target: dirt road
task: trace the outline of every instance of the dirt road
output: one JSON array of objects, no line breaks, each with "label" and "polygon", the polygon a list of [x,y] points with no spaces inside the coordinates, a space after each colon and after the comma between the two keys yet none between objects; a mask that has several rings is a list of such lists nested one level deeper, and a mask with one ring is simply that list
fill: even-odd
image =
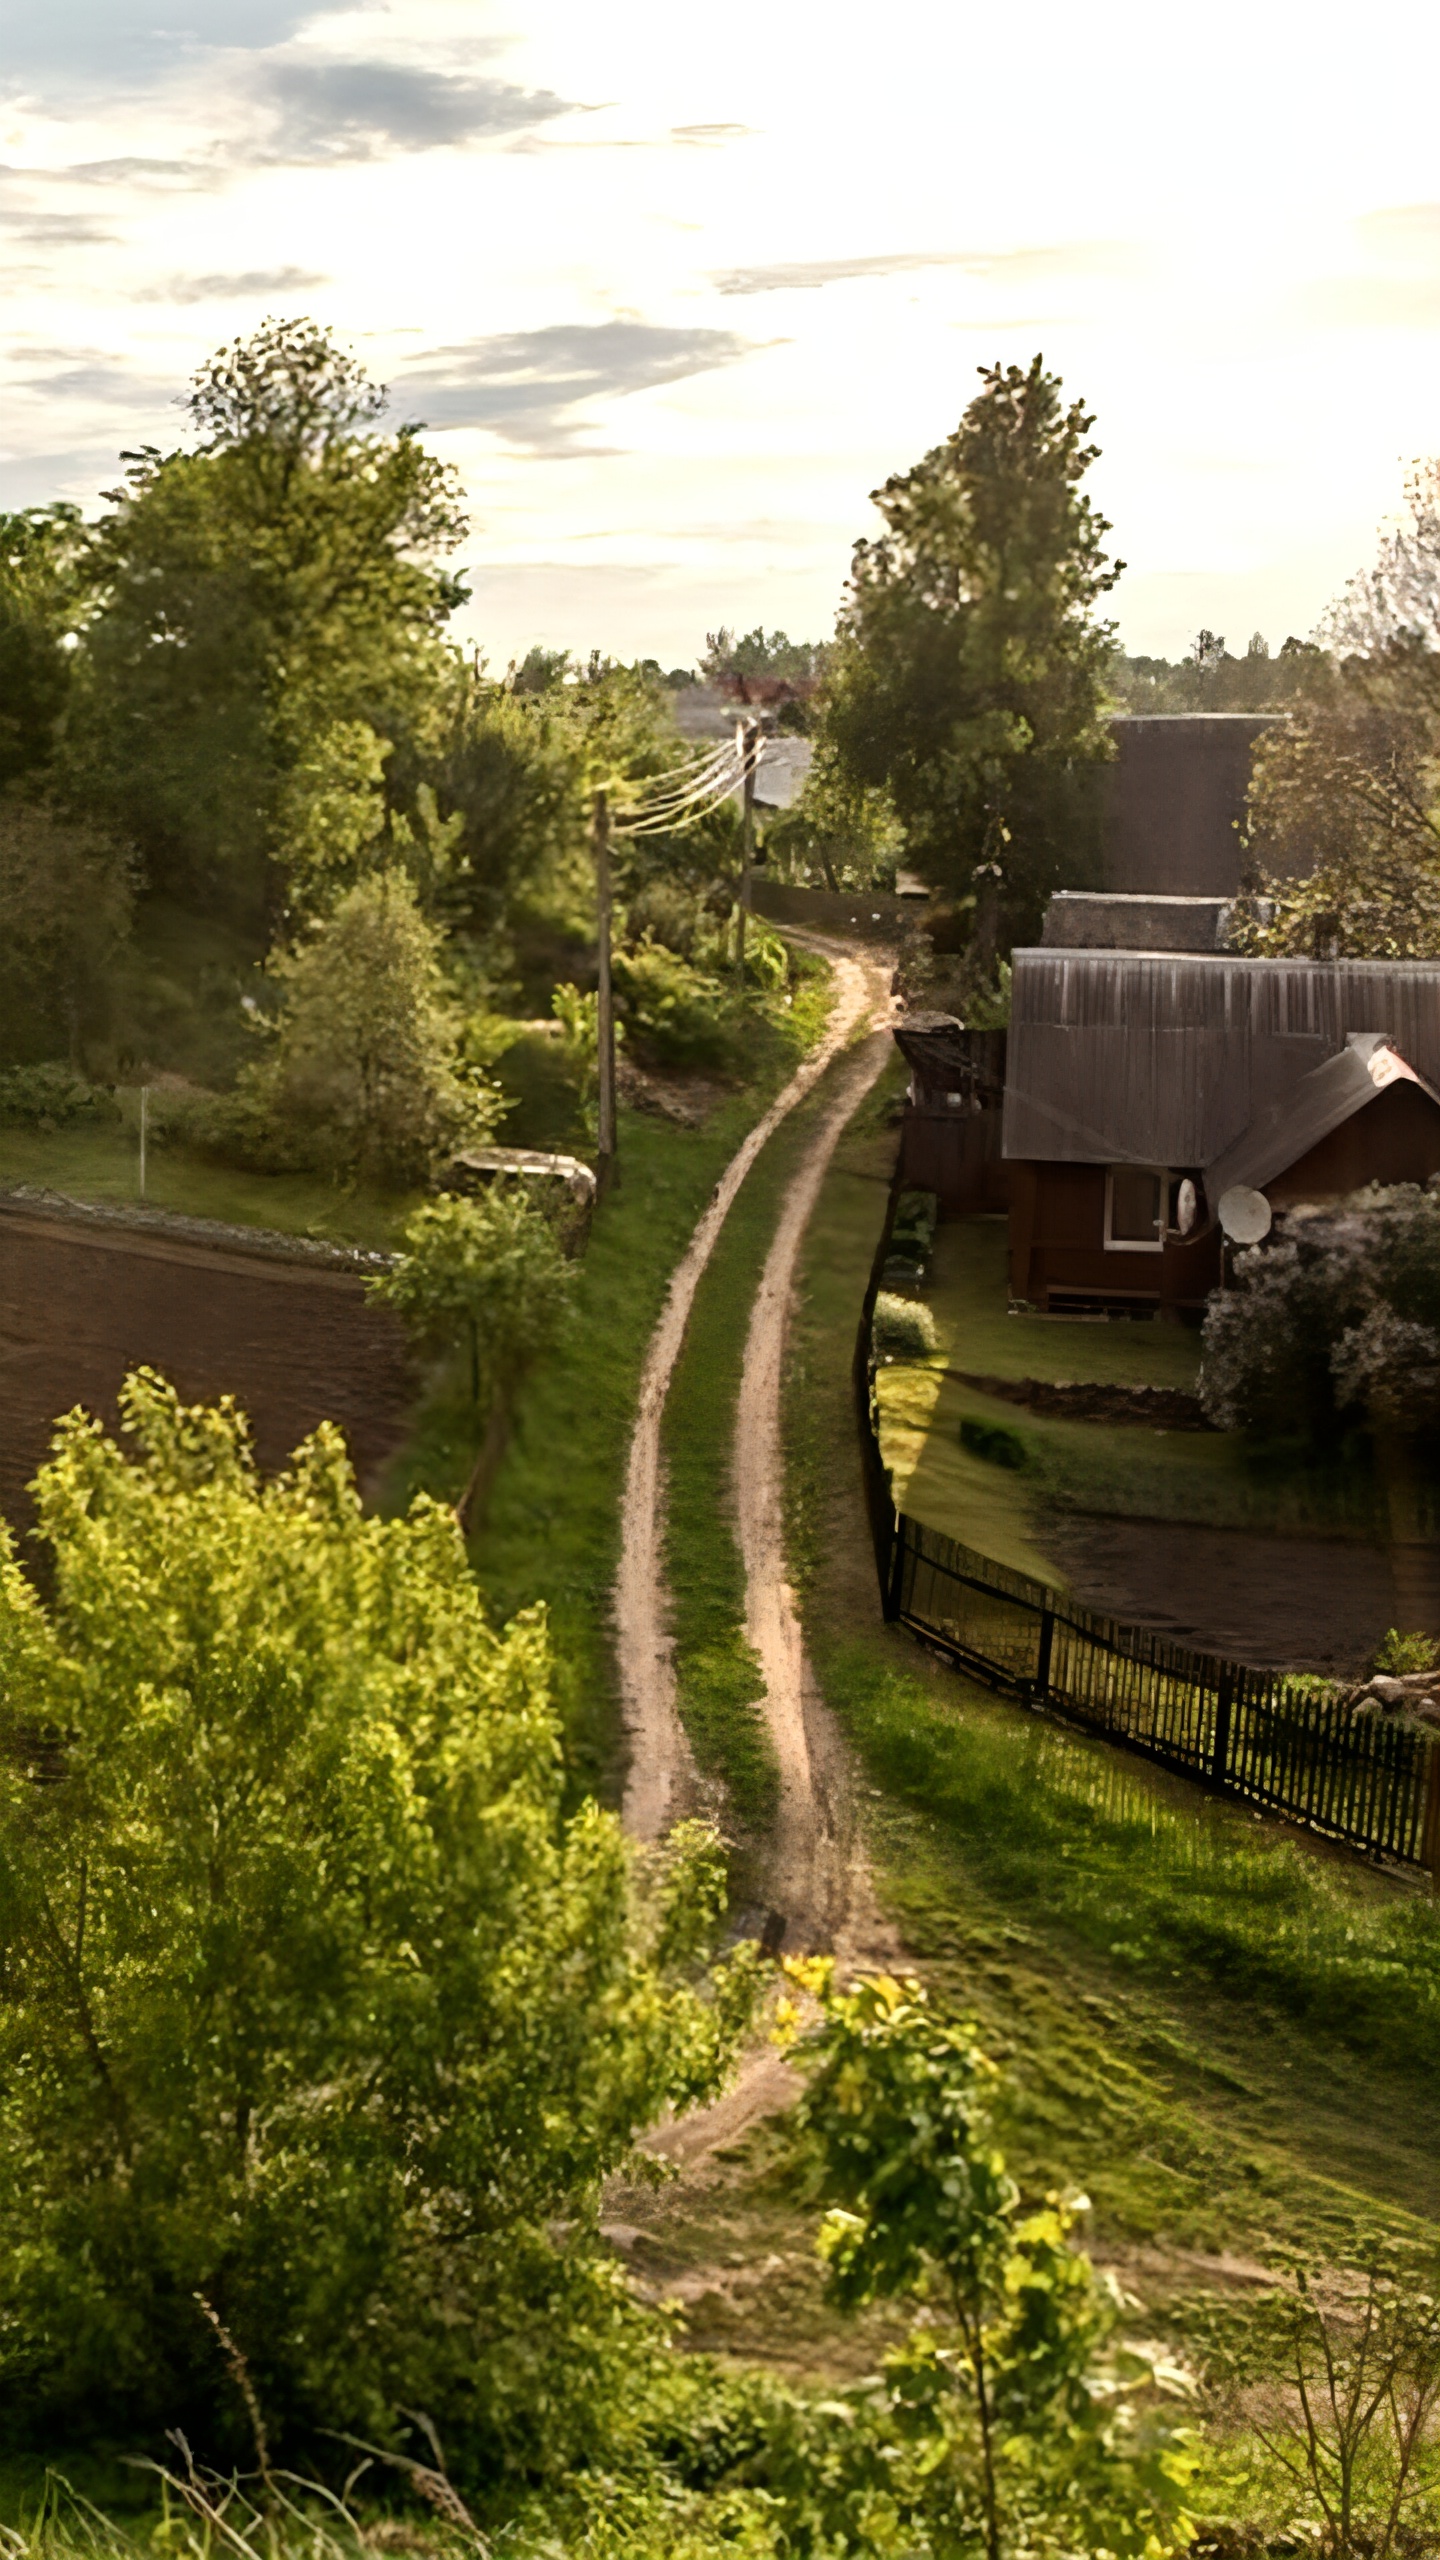
[{"label": "dirt road", "polygon": [[[835,969],[835,997],[824,1037],[751,1131],[727,1167],[675,1273],[642,1372],[622,1513],[621,1558],[614,1599],[622,1708],[630,1755],[623,1805],[624,1826],[636,1838],[653,1840],[703,1800],[700,1782],[678,1713],[664,1574],[661,1428],[664,1406],[698,1285],[743,1179],[773,1132],[814,1086],[863,1021],[887,1000],[888,971],[872,959],[861,960],[837,946],[819,945]],[[879,1053],[847,1105],[846,1117],[882,1062]],[[827,1160],[842,1122],[837,1119],[820,1164]],[[776,1550],[774,1570],[783,1576],[783,1552]],[[830,1112],[815,1143],[819,1145],[835,1114]],[[780,1521],[777,1495],[773,1527],[778,1537]],[[846,1091],[857,1071],[847,1073]]]},{"label": "dirt road", "polygon": [[754,1301],[737,1408],[733,1468],[740,1546],[747,1580],[746,1635],[763,1668],[766,1718],[780,1768],[781,1790],[768,1883],[770,1905],[786,1920],[785,1944],[792,1949],[843,1946],[852,1957],[877,1948],[882,1932],[857,1834],[844,1745],[809,1664],[785,1560],[782,1402],[786,1340],[800,1247],[828,1165],[843,1130],[887,1060],[890,1039],[880,1030],[848,1062],[787,1194]]}]

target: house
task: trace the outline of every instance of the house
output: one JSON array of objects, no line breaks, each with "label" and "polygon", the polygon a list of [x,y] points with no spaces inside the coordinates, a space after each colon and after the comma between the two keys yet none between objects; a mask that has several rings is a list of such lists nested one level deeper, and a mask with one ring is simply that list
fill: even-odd
[{"label": "house", "polygon": [[1368,1182],[1425,1181],[1440,1171],[1440,961],[1373,962],[1243,958],[1226,949],[1224,899],[1073,894],[1051,902],[1042,945],[1015,951],[1000,1142],[1009,1188],[1011,1298],[1052,1312],[1198,1310],[1221,1274],[1220,1204],[1228,1192],[1260,1193],[1273,1206],[1338,1197]]}]

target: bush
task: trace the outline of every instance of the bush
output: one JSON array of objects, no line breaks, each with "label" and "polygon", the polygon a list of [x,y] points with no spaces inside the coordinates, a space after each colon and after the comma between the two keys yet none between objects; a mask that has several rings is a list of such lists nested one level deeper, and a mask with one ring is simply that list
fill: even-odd
[{"label": "bush", "polygon": [[934,1317],[927,1306],[882,1290],[876,1299],[872,1324],[872,1347],[876,1358],[907,1361],[924,1359],[935,1351],[937,1338]]},{"label": "bush", "polygon": [[213,2449],[235,2400],[203,2297],[244,2355],[273,2435],[313,2426],[385,2435],[417,2404],[451,2432],[467,2471],[556,2471],[603,2445],[649,2332],[597,2241],[601,2185],[657,2113],[714,2092],[749,2002],[744,1956],[697,1981],[695,1970],[724,1901],[719,1845],[692,1825],[646,1866],[593,1804],[569,1814],[543,1617],[532,1611],[499,1635],[487,1623],[452,1513],[422,1497],[396,1522],[364,1517],[338,1433],[322,1425],[274,1482],[259,1481],[234,1407],[185,1409],[165,1382],[142,1370],[121,1391],[132,1459],[78,1412],[66,1419],[35,1491],[53,1598],[44,1603],[5,1543],[0,1560],[0,2091],[0,2391],[15,2435],[182,2427]]},{"label": "bush", "polygon": [[58,1061],[37,1064],[0,1069],[0,1124],[45,1130],[82,1123],[99,1123],[116,1120],[120,1113],[113,1093],[95,1086]]},{"label": "bush", "polygon": [[439,962],[440,934],[421,915],[410,880],[394,871],[374,874],[352,889],[304,943],[272,961],[269,974],[285,999],[269,1058],[243,1072],[234,1098],[211,1115],[212,1142],[271,1168],[301,1165],[340,1176],[361,1175],[398,1188],[425,1181],[460,1146],[490,1137],[505,1105],[494,1082],[459,1061],[460,1019],[447,1000]]},{"label": "bush", "polygon": [[961,1445],[987,1462],[1020,1471],[1027,1465],[1027,1448],[1020,1435],[1004,1426],[988,1423],[977,1417],[964,1417],[958,1430]]},{"label": "bush", "polygon": [[1364,1192],[1336,1212],[1291,1214],[1280,1239],[1237,1256],[1234,1288],[1212,1296],[1205,1318],[1200,1393],[1206,1416],[1222,1428],[1269,1436],[1304,1435],[1315,1447],[1334,1443],[1349,1423],[1414,1434],[1440,1425],[1440,1190],[1398,1186]]},{"label": "bush", "polygon": [[1391,1627],[1383,1638],[1374,1658],[1374,1670],[1379,1674],[1397,1677],[1412,1673],[1425,1673],[1440,1667],[1440,1642],[1421,1632],[1405,1633]]},{"label": "bush", "polygon": [[721,982],[646,935],[639,944],[615,954],[614,979],[617,1001],[637,1056],[658,1066],[723,1067],[731,1058],[734,1043],[733,1000]]}]

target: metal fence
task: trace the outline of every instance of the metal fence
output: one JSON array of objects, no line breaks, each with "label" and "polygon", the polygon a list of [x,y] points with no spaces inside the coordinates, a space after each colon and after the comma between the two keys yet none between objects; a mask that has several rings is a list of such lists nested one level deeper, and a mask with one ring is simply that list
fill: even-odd
[{"label": "metal fence", "polygon": [[1031,1706],[1050,1710],[1194,1779],[1370,1853],[1440,1873],[1440,1738],[1413,1726],[1348,1714],[1336,1689],[1200,1653],[1155,1632],[1102,1616],[895,1510],[879,1438],[869,1337],[874,1301],[894,1214],[892,1202],[857,1337],[854,1376],[866,1496],[885,1616],[904,1624],[972,1675]]}]

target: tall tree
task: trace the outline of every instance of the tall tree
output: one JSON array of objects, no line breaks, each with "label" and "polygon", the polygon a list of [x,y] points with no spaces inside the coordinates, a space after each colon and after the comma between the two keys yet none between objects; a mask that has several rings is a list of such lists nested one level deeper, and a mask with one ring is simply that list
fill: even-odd
[{"label": "tall tree", "polygon": [[284,880],[273,869],[279,811],[296,831],[294,777],[338,723],[361,722],[388,735],[414,717],[437,664],[439,634],[464,589],[441,565],[466,530],[454,473],[425,451],[412,428],[380,432],[385,393],[313,322],[270,321],[251,339],[220,351],[197,373],[188,406],[195,450],[135,453],[87,552],[92,606],[69,726],[71,784],[140,843],[151,885],[184,897],[221,898],[262,929],[284,903]]},{"label": "tall tree", "polygon": [[1309,690],[1286,723],[1256,749],[1248,808],[1248,838],[1254,862],[1257,899],[1242,911],[1239,936],[1250,951],[1380,958],[1440,955],[1440,459],[1415,465],[1408,485],[1406,515],[1381,541],[1376,566],[1353,580],[1324,626],[1334,656],[1320,658]]},{"label": "tall tree", "polygon": [[981,865],[997,865],[1003,877],[1002,928],[1011,934],[1034,923],[1045,891],[1075,869],[1096,826],[1094,769],[1110,751],[1102,711],[1113,630],[1094,618],[1094,606],[1121,574],[1102,549],[1109,527],[1079,487],[1098,450],[1086,440],[1093,421],[1079,402],[1063,405],[1061,384],[1037,356],[1029,367],[983,367],[981,389],[948,439],[873,496],[886,530],[857,544],[821,721],[838,779],[859,791],[884,790],[903,828],[908,858],[938,886],[963,897]]},{"label": "tall tree", "polygon": [[79,510],[66,502],[0,516],[0,786],[43,771],[51,761],[57,727],[69,692],[71,625],[78,603],[77,565],[83,542]]}]

